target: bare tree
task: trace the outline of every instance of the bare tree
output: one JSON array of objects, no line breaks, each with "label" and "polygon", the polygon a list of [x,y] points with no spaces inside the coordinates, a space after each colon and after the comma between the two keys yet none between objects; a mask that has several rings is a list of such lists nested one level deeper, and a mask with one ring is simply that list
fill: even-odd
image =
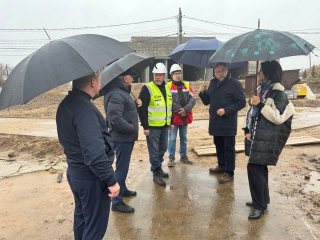
[{"label": "bare tree", "polygon": [[0,86],[1,88],[3,84],[6,79],[12,70],[13,68],[5,64],[0,63]]}]

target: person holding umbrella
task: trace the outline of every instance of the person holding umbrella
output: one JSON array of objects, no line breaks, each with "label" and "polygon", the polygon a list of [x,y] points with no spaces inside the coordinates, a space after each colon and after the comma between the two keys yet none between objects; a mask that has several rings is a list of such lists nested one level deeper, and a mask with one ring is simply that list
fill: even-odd
[{"label": "person holding umbrella", "polygon": [[246,116],[246,126],[244,127],[245,135],[245,153],[249,158],[247,167],[250,190],[252,201],[246,203],[246,205],[254,207],[254,211],[249,215],[248,219],[259,219],[262,215],[270,202],[268,182],[268,165],[276,165],[280,154],[290,134],[293,115],[295,111],[293,104],[289,101],[280,82],[282,75],[282,70],[281,65],[276,60],[261,62],[261,68],[259,72],[260,85],[257,90],[259,96],[253,96],[251,100],[251,106]]},{"label": "person holding umbrella", "polygon": [[170,69],[170,73],[172,77],[172,81],[167,83],[170,88],[172,93],[173,105],[173,117],[174,129],[169,131],[169,140],[168,144],[169,158],[168,167],[174,167],[175,156],[176,146],[176,139],[178,130],[179,130],[180,140],[180,150],[179,148],[180,156],[180,162],[188,164],[193,164],[193,162],[188,158],[187,153],[187,138],[188,124],[192,123],[193,117],[192,110],[196,102],[193,90],[189,84],[181,80],[182,70],[178,64],[173,64]]},{"label": "person holding umbrella", "polygon": [[120,187],[120,192],[118,196],[112,199],[112,210],[123,213],[130,213],[134,212],[134,208],[128,205],[123,202],[123,197],[128,197],[135,196],[137,193],[128,189],[125,183],[129,168],[130,160],[135,141],[138,139],[138,132],[139,128],[138,123],[138,116],[137,107],[139,107],[143,104],[139,98],[135,102],[130,95],[132,82],[134,81],[133,77],[137,75],[130,68],[115,78],[103,88],[104,92],[104,108],[105,108],[107,124],[111,129],[111,136],[114,143],[114,147],[116,154],[116,165],[115,176],[119,183]]},{"label": "person holding umbrella", "polygon": [[144,130],[146,137],[149,154],[149,158],[151,165],[151,170],[153,173],[153,181],[160,186],[166,186],[166,182],[162,178],[168,178],[169,174],[163,171],[162,166],[164,159],[164,155],[167,150],[168,142],[168,127],[171,131],[174,127],[172,117],[172,97],[170,88],[165,82],[167,70],[163,63],[157,63],[153,69],[154,81],[150,82],[146,85],[142,87],[139,97],[142,101],[142,105],[139,109],[139,117]]},{"label": "person holding umbrella", "polygon": [[56,118],[58,137],[67,158],[68,167],[67,172],[67,179],[75,199],[74,226],[74,235],[75,239],[102,239],[107,229],[111,199],[115,197],[119,194],[120,188],[116,178],[112,167],[114,155],[113,145],[110,134],[108,133],[105,121],[102,115],[91,100],[99,92],[101,85],[101,79],[100,70],[97,73],[86,76],[73,81],[73,88],[60,104],[57,111]]},{"label": "person holding umbrella", "polygon": [[211,81],[208,90],[207,90],[205,85],[201,86],[199,95],[203,103],[210,106],[209,134],[214,136],[214,143],[216,147],[218,166],[215,168],[209,168],[210,173],[223,173],[223,176],[219,180],[220,183],[228,183],[234,179],[235,161],[235,136],[237,133],[237,112],[244,108],[246,105],[246,101],[243,89],[241,83],[235,79],[231,78],[225,63],[220,62],[215,65],[214,72],[215,77]]}]

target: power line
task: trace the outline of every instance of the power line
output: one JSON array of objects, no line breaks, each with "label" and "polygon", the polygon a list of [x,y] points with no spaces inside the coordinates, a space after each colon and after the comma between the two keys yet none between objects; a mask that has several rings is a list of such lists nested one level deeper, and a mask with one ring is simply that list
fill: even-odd
[{"label": "power line", "polygon": [[[134,25],[138,24],[149,23],[154,22],[167,20],[175,18],[174,17],[175,16],[166,18],[152,20],[137,22],[121,24],[108,25],[102,26],[83,27],[64,28],[46,28],[46,30],[55,31],[60,31],[77,30],[90,29],[105,28],[121,26]],[[43,31],[43,28],[39,29],[0,29],[0,31]]]},{"label": "power line", "polygon": [[[185,18],[198,21],[203,22],[204,22],[217,25],[220,26],[236,27],[237,28],[249,29],[252,30],[257,28],[252,28],[240,26],[234,25],[226,24],[215,22],[209,21],[198,19],[191,17],[186,16],[184,15]],[[239,31],[241,30],[236,29]]]}]

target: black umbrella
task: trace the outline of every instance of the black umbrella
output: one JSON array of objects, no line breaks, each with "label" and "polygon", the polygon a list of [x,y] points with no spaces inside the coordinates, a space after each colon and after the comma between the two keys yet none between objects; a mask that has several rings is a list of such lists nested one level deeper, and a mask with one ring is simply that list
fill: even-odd
[{"label": "black umbrella", "polygon": [[145,68],[153,66],[153,62],[154,56],[147,54],[141,53],[137,53],[135,54],[131,54],[124,57],[114,62],[105,68],[101,73],[101,88],[105,87],[108,83],[116,77],[130,68],[137,73],[139,73],[145,69]]},{"label": "black umbrella", "polygon": [[219,49],[214,53],[210,59],[210,62],[222,62],[231,63],[247,61],[268,61],[291,56],[304,55],[308,55],[315,47],[303,39],[291,33],[271,30],[257,29],[256,30],[240,35],[229,40]]},{"label": "black umbrella", "polygon": [[52,41],[42,47],[21,61],[13,70],[5,82],[0,97],[0,110],[16,105],[20,105],[26,103],[35,97],[49,90],[76,79],[95,73],[104,66],[129,53],[135,51],[125,44],[111,38],[99,35],[89,34],[83,34]]},{"label": "black umbrella", "polygon": [[[256,87],[258,84],[258,71],[259,61],[269,61],[291,56],[303,55],[307,55],[316,47],[305,40],[291,33],[271,30],[259,29],[240,35],[229,40],[219,49],[214,53],[210,59],[210,62],[220,62],[233,63],[247,61],[257,61],[256,70]],[[260,27],[260,21],[257,26]]]}]

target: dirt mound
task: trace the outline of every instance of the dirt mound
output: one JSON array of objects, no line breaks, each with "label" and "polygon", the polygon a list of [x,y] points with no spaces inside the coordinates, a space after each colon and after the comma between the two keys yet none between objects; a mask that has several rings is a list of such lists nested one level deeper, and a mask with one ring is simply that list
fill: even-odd
[{"label": "dirt mound", "polygon": [[10,150],[14,151],[17,154],[22,153],[26,153],[31,155],[37,158],[46,158],[54,160],[58,158],[64,158],[64,154],[63,149],[61,145],[58,140],[54,138],[38,137],[27,136],[7,135],[0,135],[0,142],[1,150],[9,151]]}]

